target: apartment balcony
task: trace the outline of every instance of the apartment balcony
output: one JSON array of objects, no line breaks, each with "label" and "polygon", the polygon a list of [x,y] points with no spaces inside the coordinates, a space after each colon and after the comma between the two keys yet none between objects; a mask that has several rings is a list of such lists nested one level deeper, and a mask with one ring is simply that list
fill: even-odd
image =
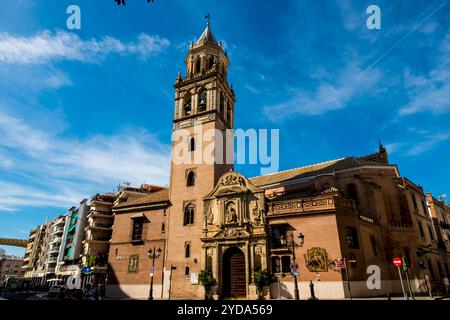
[{"label": "apartment balcony", "polygon": [[65,223],[65,219],[60,219],[60,220],[54,223],[53,225],[56,226],[63,226]]},{"label": "apartment balcony", "polygon": [[113,214],[108,212],[98,211],[94,210],[96,211],[90,211],[90,212],[87,217],[88,218],[99,218],[112,219],[114,218]]},{"label": "apartment balcony", "polygon": [[82,242],[87,244],[92,243],[102,243],[106,244],[110,242],[111,236],[103,236],[105,237],[97,236],[92,236]]},{"label": "apartment balcony", "polygon": [[50,244],[61,243],[62,239],[62,237],[54,237],[50,242]]},{"label": "apartment balcony", "polygon": [[111,231],[112,229],[112,224],[93,223],[92,223],[85,228],[85,230],[106,231]]},{"label": "apartment balcony", "polygon": [[59,253],[60,248],[58,247],[60,246],[56,247],[50,248],[48,252],[46,252],[50,255],[53,254],[57,253],[55,254]]},{"label": "apartment balcony", "polygon": [[54,236],[55,235],[60,235],[60,234],[62,235],[64,231],[64,230],[63,228],[59,228],[55,230],[50,234]]},{"label": "apartment balcony", "polygon": [[46,271],[47,274],[52,274],[56,272],[56,268],[48,268]]},{"label": "apartment balcony", "polygon": [[48,259],[47,260],[47,264],[52,264],[57,263],[58,260],[57,257],[52,257]]}]

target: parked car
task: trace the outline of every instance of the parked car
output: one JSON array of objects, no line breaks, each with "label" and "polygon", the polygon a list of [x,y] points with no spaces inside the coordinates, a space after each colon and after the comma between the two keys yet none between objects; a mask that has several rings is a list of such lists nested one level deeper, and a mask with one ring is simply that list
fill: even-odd
[{"label": "parked car", "polygon": [[64,286],[60,285],[54,285],[49,289],[48,294],[49,297],[56,297],[61,294],[61,293],[64,289]]}]

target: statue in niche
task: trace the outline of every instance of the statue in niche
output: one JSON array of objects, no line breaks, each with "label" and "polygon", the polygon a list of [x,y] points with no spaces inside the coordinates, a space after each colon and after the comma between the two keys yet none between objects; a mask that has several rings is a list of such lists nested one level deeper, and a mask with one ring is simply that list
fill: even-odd
[{"label": "statue in niche", "polygon": [[231,202],[227,204],[227,209],[225,214],[226,222],[227,223],[232,223],[236,222],[237,218],[236,211],[234,207],[234,203],[232,202]]},{"label": "statue in niche", "polygon": [[207,225],[212,225],[214,221],[214,214],[213,214],[211,206],[210,205],[206,218]]},{"label": "statue in niche", "polygon": [[252,211],[253,217],[254,222],[255,220],[256,225],[260,225],[259,224],[261,220],[262,212],[263,211],[259,208],[257,200],[256,202],[255,200],[255,205]]}]

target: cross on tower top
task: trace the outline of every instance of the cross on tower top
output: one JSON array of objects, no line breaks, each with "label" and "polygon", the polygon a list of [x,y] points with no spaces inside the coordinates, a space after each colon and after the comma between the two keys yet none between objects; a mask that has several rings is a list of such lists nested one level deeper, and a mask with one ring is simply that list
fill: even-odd
[{"label": "cross on tower top", "polygon": [[211,16],[209,12],[208,13],[205,17],[205,18],[207,21],[207,26],[210,27],[211,23]]}]

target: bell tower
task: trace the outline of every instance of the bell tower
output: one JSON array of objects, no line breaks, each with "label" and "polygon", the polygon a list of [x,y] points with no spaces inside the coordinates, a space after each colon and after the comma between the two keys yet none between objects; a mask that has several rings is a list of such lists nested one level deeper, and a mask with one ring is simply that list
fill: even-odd
[{"label": "bell tower", "polygon": [[165,277],[164,294],[176,298],[203,296],[203,289],[197,281],[197,276],[204,264],[201,239],[203,232],[205,217],[202,199],[211,192],[222,175],[233,169],[233,148],[227,145],[226,138],[232,131],[234,124],[234,113],[235,95],[227,80],[229,60],[220,42],[217,42],[212,32],[208,14],[207,26],[196,43],[192,42],[185,60],[186,70],[184,77],[180,71],[174,84],[175,92],[175,104],[173,125],[172,156],[170,184],[170,196],[171,206],[168,218],[168,227],[166,255],[166,275],[170,277],[170,285],[166,285],[169,279]]}]

